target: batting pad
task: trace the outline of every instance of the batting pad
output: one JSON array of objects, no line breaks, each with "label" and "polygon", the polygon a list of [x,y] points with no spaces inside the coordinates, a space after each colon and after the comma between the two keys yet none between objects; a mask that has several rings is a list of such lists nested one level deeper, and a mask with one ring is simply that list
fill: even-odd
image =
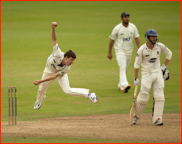
[{"label": "batting pad", "polygon": [[138,102],[136,102],[135,108],[134,112],[133,117],[136,115],[138,119],[142,116],[141,115],[143,112],[145,108],[146,104],[142,104]]},{"label": "batting pad", "polygon": [[162,101],[155,101],[154,110],[153,123],[156,121],[156,118],[160,118],[162,122],[163,108],[164,110],[164,100]]}]

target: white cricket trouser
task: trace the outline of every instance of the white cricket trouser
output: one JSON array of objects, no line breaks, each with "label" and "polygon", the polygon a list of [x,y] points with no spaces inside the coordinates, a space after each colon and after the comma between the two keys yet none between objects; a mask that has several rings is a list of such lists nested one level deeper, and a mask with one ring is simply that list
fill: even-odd
[{"label": "white cricket trouser", "polygon": [[[88,93],[89,93],[89,89],[79,88],[70,88],[69,82],[67,74],[64,74],[64,76],[61,76],[53,80],[41,83],[38,90],[37,95],[37,101],[41,101],[46,93],[47,89],[51,83],[55,80],[57,80],[59,83],[63,91],[68,95],[74,96],[78,96],[87,97]],[[43,73],[42,78],[43,79],[53,74],[51,73]]]},{"label": "white cricket trouser", "polygon": [[153,90],[153,95],[155,100],[154,111],[153,122],[155,122],[156,118],[160,118],[162,120],[163,111],[164,107],[164,100],[165,102],[164,93],[164,81],[161,69],[160,71],[159,71],[155,73],[150,73],[142,71],[141,85],[141,89],[139,94],[138,95],[135,108],[135,112],[134,115],[137,115],[138,118],[140,118],[142,113],[144,110],[147,103],[149,99],[149,94],[152,86]]},{"label": "white cricket trouser", "polygon": [[131,56],[129,55],[120,54],[116,54],[116,59],[118,63],[120,70],[119,76],[120,76],[119,82],[118,84],[118,88],[119,86],[121,90],[125,90],[124,89],[128,84],[127,78],[126,76],[128,67],[131,60]]}]

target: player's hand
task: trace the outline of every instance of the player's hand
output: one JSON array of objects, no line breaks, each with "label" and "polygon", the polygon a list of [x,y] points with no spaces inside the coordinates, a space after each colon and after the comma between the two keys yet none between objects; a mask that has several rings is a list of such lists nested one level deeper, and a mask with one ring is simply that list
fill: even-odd
[{"label": "player's hand", "polygon": [[134,79],[134,85],[136,85],[134,86],[139,85],[139,79],[137,78]]},{"label": "player's hand", "polygon": [[52,22],[51,27],[54,28],[58,26],[59,25],[55,22]]},{"label": "player's hand", "polygon": [[34,79],[34,85],[38,85],[40,83],[39,80],[35,81]]},{"label": "player's hand", "polygon": [[111,60],[112,58],[112,54],[110,53],[109,52],[107,57]]}]

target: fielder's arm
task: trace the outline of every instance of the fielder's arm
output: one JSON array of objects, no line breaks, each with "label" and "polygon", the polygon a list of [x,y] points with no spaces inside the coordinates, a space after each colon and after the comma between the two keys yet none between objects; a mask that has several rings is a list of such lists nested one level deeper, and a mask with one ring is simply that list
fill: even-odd
[{"label": "fielder's arm", "polygon": [[56,39],[55,27],[57,27],[57,23],[56,22],[52,22],[51,27],[51,35],[53,46],[55,46],[57,44]]},{"label": "fielder's arm", "polygon": [[106,56],[110,59],[112,59],[112,48],[114,44],[115,41],[111,39],[110,40],[109,45],[108,56]]},{"label": "fielder's arm", "polygon": [[135,41],[137,46],[137,52],[140,46],[140,40],[138,36],[136,39],[135,37]]},{"label": "fielder's arm", "polygon": [[38,80],[34,81],[34,85],[37,85],[44,82],[52,80],[58,77],[59,76],[60,76],[62,75],[58,72],[54,74],[49,76],[50,77],[44,78],[46,79]]}]

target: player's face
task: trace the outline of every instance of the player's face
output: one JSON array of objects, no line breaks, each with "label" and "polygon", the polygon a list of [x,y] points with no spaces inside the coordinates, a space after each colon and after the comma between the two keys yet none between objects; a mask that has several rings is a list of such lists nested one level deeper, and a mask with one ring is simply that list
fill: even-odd
[{"label": "player's face", "polygon": [[72,65],[75,59],[71,57],[69,58],[66,57],[65,62],[68,67],[69,65],[70,67],[71,63]]},{"label": "player's face", "polygon": [[128,25],[129,21],[129,16],[127,15],[125,16],[123,16],[122,21],[125,25]]},{"label": "player's face", "polygon": [[157,36],[150,36],[150,40],[154,43],[156,43],[157,39]]}]

